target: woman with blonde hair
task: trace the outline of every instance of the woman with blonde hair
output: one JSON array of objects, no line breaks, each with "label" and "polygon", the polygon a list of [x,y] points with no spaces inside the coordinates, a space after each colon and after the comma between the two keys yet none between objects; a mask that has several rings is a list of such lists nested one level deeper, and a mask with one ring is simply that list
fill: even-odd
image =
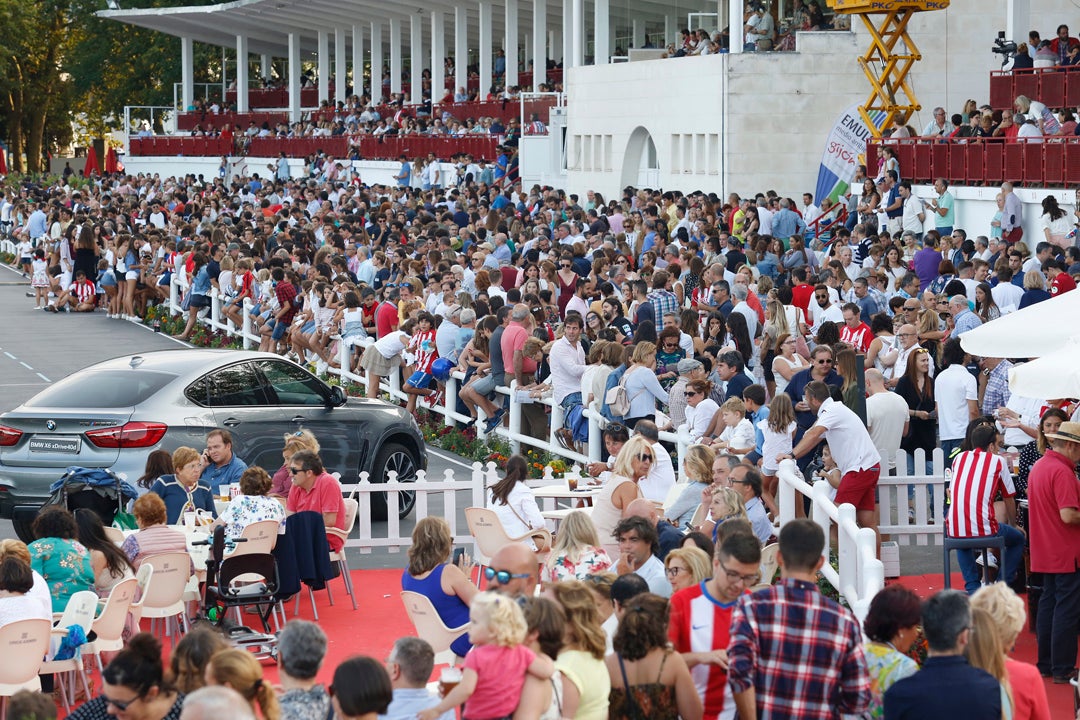
[{"label": "woman with blonde hair", "polygon": [[713,466],[716,460],[716,453],[708,445],[696,444],[687,449],[683,465],[683,476],[690,480],[686,487],[672,505],[664,511],[664,516],[680,529],[693,518],[697,508],[702,503],[702,493],[713,483]]},{"label": "woman with blonde hair", "polygon": [[[442,517],[428,516],[418,521],[412,534],[412,543],[407,552],[408,565],[402,574],[402,590],[420,593],[430,600],[441,620],[448,627],[460,627],[469,621],[469,609],[478,591],[463,570],[456,565],[449,563],[453,548],[453,540],[448,523]],[[464,657],[471,647],[466,633],[451,643],[451,648],[459,657]],[[467,559],[463,558],[463,565],[468,565]]]},{"label": "woman with blonde hair", "polygon": [[277,697],[271,684],[263,678],[262,666],[251,653],[244,650],[230,648],[217,653],[211,657],[206,669],[206,677],[207,685],[218,685],[231,688],[240,694],[251,704],[253,712],[258,709],[263,720],[278,720],[280,713]]},{"label": "woman with blonde hair", "polygon": [[320,445],[318,441],[310,430],[305,429],[284,435],[283,464],[272,476],[272,483],[269,495],[276,497],[287,498],[292,486],[292,476],[289,470],[289,464],[294,454],[302,450],[309,450],[318,454],[320,450]]},{"label": "woman with blonde hair", "polygon": [[1002,717],[1011,720],[1015,717],[1012,691],[1005,665],[1005,655],[1000,636],[991,615],[986,610],[972,606],[971,611],[971,623],[968,642],[963,652],[971,666],[984,670],[998,680],[1001,690]]},{"label": "woman with blonde hair", "polygon": [[718,528],[725,522],[735,519],[748,519],[745,503],[741,495],[731,487],[719,486],[712,488],[712,499],[709,509],[709,518],[696,529],[710,535],[714,543],[718,545]]},{"label": "woman with blonde hair", "polygon": [[1029,306],[1042,302],[1051,298],[1050,294],[1046,289],[1045,279],[1040,270],[1033,269],[1024,273],[1023,280],[1024,292],[1019,303],[1018,309],[1022,309]]},{"label": "woman with blonde hair", "polygon": [[573,511],[561,522],[554,546],[541,571],[541,581],[545,583],[558,582],[570,579],[584,580],[587,576],[607,571],[614,563],[602,547],[594,524],[587,513],[579,511]]},{"label": "woman with blonde hair", "polygon": [[567,618],[565,644],[558,654],[555,665],[563,677],[563,717],[579,720],[608,720],[608,701],[611,685],[604,659],[606,647],[606,637],[602,628],[591,591],[581,581],[566,581],[552,586],[553,599],[563,608]]},{"label": "woman with blonde hair", "polygon": [[861,392],[858,383],[856,360],[856,353],[852,347],[846,345],[836,350],[835,361],[835,369],[844,381],[841,387],[844,405],[854,412],[858,412]]},{"label": "woman with blonde hair", "polygon": [[625,515],[626,509],[633,500],[643,496],[638,483],[647,475],[655,462],[653,446],[648,440],[638,434],[626,442],[615,458],[612,476],[603,486],[595,498],[591,518],[604,549],[610,557],[618,557],[619,552],[617,543],[612,536],[615,526]]},{"label": "woman with blonde hair", "polygon": [[977,590],[971,597],[971,609],[983,611],[991,618],[992,625],[1000,639],[1006,674],[1012,693],[1014,720],[1049,720],[1050,714],[1045,686],[1036,666],[1007,656],[1014,650],[1016,640],[1026,623],[1027,617],[1024,601],[1005,583],[992,583]]},{"label": "woman with blonde hair", "polygon": [[696,585],[712,576],[712,564],[711,559],[702,549],[695,547],[684,547],[671,550],[664,559],[667,578],[672,587],[673,592]]}]

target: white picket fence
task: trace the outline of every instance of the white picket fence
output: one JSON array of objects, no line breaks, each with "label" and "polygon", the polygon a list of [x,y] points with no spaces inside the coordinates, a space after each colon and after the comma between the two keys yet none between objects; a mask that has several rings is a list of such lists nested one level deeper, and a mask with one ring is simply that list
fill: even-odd
[{"label": "white picket fence", "polygon": [[894,475],[881,474],[878,484],[878,501],[880,513],[879,527],[880,533],[901,545],[943,544],[943,525],[945,513],[945,496],[947,482],[944,453],[939,447],[931,453],[931,473],[926,472],[926,453],[920,448],[914,452],[914,473],[907,474],[907,453],[901,449],[897,454]]}]

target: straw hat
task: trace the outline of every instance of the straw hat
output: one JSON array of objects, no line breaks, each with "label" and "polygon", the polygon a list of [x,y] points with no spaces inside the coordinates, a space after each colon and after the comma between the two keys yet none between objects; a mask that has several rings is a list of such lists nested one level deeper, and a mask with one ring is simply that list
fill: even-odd
[{"label": "straw hat", "polygon": [[1056,433],[1047,433],[1046,437],[1050,439],[1055,439],[1073,442],[1080,443],[1080,423],[1076,422],[1063,422]]}]

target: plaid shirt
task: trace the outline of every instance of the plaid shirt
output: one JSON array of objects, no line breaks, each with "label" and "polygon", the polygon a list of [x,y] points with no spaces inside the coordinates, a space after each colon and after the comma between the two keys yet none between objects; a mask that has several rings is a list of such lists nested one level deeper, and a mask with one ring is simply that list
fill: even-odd
[{"label": "plaid shirt", "polygon": [[821,594],[816,585],[802,580],[786,579],[769,588],[741,597],[733,612],[729,649],[729,681],[735,694],[754,688],[759,720],[795,719],[806,720],[817,718],[833,720],[847,714],[857,715],[866,710],[871,699],[871,683],[858,622],[850,612]]},{"label": "plaid shirt", "polygon": [[1012,365],[1008,360],[1002,360],[988,375],[985,387],[982,409],[983,414],[992,415],[997,408],[1005,406],[1009,401],[1011,394],[1008,383],[1008,372]]},{"label": "plaid shirt", "polygon": [[654,310],[654,321],[658,334],[663,325],[663,318],[665,314],[672,314],[679,315],[679,310],[677,298],[673,293],[663,289],[654,289],[647,296],[647,300],[651,302]]}]

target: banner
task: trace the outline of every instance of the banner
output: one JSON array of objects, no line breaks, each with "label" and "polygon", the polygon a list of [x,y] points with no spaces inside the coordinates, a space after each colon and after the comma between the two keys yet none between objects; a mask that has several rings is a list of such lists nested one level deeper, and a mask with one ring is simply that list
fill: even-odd
[{"label": "banner", "polygon": [[[872,137],[872,133],[862,119],[858,105],[852,105],[842,112],[838,118],[828,137],[823,154],[816,186],[814,201],[820,206],[825,198],[836,201],[847,193],[858,165],[865,162],[866,143]],[[887,116],[883,110],[870,116],[879,129]],[[868,175],[872,178],[877,168],[868,168]]]}]

